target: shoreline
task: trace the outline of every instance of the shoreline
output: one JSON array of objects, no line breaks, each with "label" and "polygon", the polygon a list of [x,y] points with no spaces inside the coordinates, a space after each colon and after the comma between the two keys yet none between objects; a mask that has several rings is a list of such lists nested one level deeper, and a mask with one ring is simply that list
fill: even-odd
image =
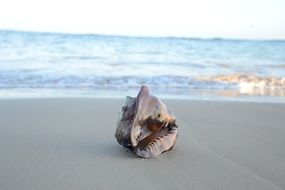
[{"label": "shoreline", "polygon": [[[155,93],[155,94],[163,100],[168,100],[191,101],[198,101],[205,102],[203,101],[216,102],[229,102],[244,103],[254,103],[285,104],[285,97],[255,96],[247,96],[231,97],[215,96],[209,97],[211,96],[200,96],[196,95],[190,96],[181,96],[169,95],[167,96]],[[113,99],[118,100],[125,99],[125,95],[91,95],[71,95],[67,96],[66,94],[58,95],[24,95],[21,96],[17,95],[13,96],[9,95],[5,96],[0,92],[0,101],[11,100],[29,100],[38,99],[43,100],[70,99],[106,99],[111,100]],[[130,95],[128,96],[136,97],[136,93],[129,93]]]},{"label": "shoreline", "polygon": [[255,190],[270,189],[280,190],[285,188],[285,168],[284,164],[285,154],[284,148],[285,140],[285,129],[284,124],[285,104],[213,101],[161,99],[176,116],[179,128],[179,135],[177,143],[172,151],[165,153],[154,158],[146,159],[139,158],[127,151],[117,143],[114,135],[119,112],[124,103],[124,99],[80,98],[41,98],[19,99],[0,99],[0,156],[0,189],[105,189],[164,189],[251,189]]}]

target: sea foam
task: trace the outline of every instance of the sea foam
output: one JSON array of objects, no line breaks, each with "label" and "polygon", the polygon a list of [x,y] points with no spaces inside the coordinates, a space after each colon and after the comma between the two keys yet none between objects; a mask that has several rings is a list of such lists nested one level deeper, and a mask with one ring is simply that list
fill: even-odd
[{"label": "sea foam", "polygon": [[60,95],[89,96],[109,96],[110,94],[115,96],[137,91],[142,84],[147,85],[163,96],[184,97],[217,97],[222,98],[230,96],[236,98],[243,96],[254,98],[267,97],[284,97],[285,57],[285,41],[260,41],[213,39],[175,38],[125,37],[115,36],[38,33],[9,31],[0,31],[0,92],[0,97],[12,95],[14,96],[28,94],[43,96],[52,94],[56,96]]}]

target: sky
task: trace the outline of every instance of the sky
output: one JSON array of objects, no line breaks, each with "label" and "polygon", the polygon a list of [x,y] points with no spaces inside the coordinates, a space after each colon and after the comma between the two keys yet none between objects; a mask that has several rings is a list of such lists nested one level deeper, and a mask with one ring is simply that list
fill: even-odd
[{"label": "sky", "polygon": [[215,37],[226,38],[253,39],[285,39],[285,0],[100,0],[0,0],[0,29],[34,31],[51,32],[100,34],[142,36],[166,36],[189,37],[211,38]]}]

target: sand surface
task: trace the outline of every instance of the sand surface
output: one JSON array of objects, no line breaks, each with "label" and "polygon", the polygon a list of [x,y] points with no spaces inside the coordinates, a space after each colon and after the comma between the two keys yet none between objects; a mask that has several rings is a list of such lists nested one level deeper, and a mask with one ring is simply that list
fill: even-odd
[{"label": "sand surface", "polygon": [[176,146],[172,151],[150,159],[139,158],[127,151],[116,142],[114,135],[119,110],[124,103],[123,99],[14,99],[8,100],[2,99],[0,103],[0,190],[53,190],[58,189],[67,190],[80,189],[84,190],[91,189],[174,189],[231,190],[254,189],[258,190],[285,189],[285,104],[220,102],[179,100],[169,100],[165,101],[169,108],[176,114],[179,127],[179,136]]}]

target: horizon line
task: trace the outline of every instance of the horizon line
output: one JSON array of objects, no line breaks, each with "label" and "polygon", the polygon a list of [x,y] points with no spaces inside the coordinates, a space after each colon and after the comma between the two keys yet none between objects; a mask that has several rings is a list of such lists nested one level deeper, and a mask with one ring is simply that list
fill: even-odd
[{"label": "horizon line", "polygon": [[65,35],[86,36],[99,36],[127,38],[146,38],[167,39],[178,39],[199,40],[215,40],[220,41],[218,40],[237,41],[285,41],[285,38],[241,38],[213,37],[203,37],[191,36],[187,36],[163,35],[159,36],[155,35],[141,35],[125,34],[127,35],[121,34],[107,34],[101,33],[81,32],[73,32],[53,31],[32,30],[20,29],[4,29],[0,28],[0,32],[4,32],[25,33],[36,33],[40,34],[61,35]]}]

